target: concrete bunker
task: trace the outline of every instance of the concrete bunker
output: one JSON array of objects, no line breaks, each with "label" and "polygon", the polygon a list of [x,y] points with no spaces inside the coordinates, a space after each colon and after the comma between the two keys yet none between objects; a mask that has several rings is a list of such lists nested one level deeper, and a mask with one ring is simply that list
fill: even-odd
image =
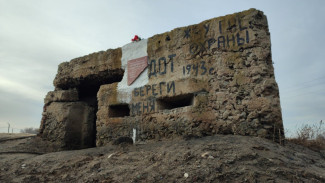
[{"label": "concrete bunker", "polygon": [[131,137],[140,141],[167,138],[178,136],[201,136],[219,134],[230,134],[256,136],[283,143],[284,135],[278,87],[274,77],[274,69],[272,64],[270,35],[266,17],[261,11],[254,9],[204,21],[198,24],[180,28],[139,41],[130,43],[119,48],[94,53],[60,64],[54,83],[55,89],[46,95],[40,134],[43,138],[58,142],[63,149],[72,149],[99,146],[112,143],[121,137]]}]

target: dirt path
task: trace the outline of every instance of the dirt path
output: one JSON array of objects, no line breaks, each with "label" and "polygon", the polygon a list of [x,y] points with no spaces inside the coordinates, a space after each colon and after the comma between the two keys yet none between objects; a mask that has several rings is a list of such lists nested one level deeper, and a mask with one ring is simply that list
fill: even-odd
[{"label": "dirt path", "polygon": [[[49,153],[41,155],[21,153],[9,154],[0,154],[0,182],[257,182],[325,182],[325,153],[315,152],[300,146],[290,144],[282,146],[264,139],[239,136],[225,136],[220,135],[216,136],[188,140],[178,139],[147,143],[142,145],[121,145],[115,146],[111,145],[103,147],[80,150]],[[22,142],[21,146],[31,144],[34,139],[16,140]],[[4,146],[9,147],[8,142],[0,143],[1,152]],[[15,146],[10,149],[27,149]],[[33,148],[29,151],[37,152]]]}]

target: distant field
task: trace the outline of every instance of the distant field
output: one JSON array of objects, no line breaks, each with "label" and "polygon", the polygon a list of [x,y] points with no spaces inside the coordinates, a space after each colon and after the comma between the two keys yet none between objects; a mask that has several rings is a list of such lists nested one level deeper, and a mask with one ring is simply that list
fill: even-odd
[{"label": "distant field", "polygon": [[0,133],[0,141],[8,140],[13,139],[17,139],[30,137],[35,136],[35,134],[21,133]]}]

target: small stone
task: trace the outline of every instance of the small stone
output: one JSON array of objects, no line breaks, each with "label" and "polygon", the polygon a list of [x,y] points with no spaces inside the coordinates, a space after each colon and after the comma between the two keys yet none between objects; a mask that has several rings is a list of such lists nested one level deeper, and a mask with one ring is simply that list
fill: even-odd
[{"label": "small stone", "polygon": [[223,115],[223,119],[226,119],[230,114],[230,112],[228,110],[224,112]]},{"label": "small stone", "polygon": [[242,112],[240,115],[240,117],[241,117],[245,118],[246,116],[246,112]]},{"label": "small stone", "polygon": [[184,173],[184,177],[187,178],[189,177],[189,174],[188,173]]},{"label": "small stone", "polygon": [[214,157],[213,156],[208,153],[210,152],[206,152],[202,154],[201,157],[203,158],[214,159]]},{"label": "small stone", "polygon": [[206,152],[201,155],[202,158],[206,158],[209,154],[210,153]]},{"label": "small stone", "polygon": [[113,153],[109,155],[108,158],[109,159],[114,155],[117,153]]},{"label": "small stone", "polygon": [[257,131],[257,135],[260,137],[266,137],[267,135],[267,130],[265,129],[261,129]]}]

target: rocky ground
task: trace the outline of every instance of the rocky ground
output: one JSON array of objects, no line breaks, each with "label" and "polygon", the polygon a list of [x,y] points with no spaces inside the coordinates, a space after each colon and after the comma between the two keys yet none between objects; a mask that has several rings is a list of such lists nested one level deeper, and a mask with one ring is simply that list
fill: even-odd
[{"label": "rocky ground", "polygon": [[5,138],[4,134],[0,134],[0,182],[325,182],[325,151],[316,152],[301,146],[289,143],[283,146],[261,138],[227,135],[220,135],[195,139],[176,139],[150,142],[134,145],[123,144],[117,145],[108,145],[103,147],[80,150],[56,152],[50,152],[56,147],[34,136],[22,136],[18,138],[14,135]]}]

